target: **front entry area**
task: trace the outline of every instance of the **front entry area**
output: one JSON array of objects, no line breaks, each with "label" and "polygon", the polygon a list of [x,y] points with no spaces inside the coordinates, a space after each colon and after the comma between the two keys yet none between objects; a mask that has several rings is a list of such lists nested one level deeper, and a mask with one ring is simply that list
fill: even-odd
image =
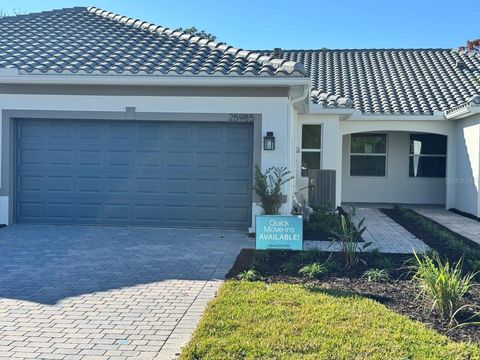
[{"label": "front entry area", "polygon": [[16,120],[15,133],[15,186],[14,219],[18,223],[122,225],[147,225],[177,227],[245,228],[250,227],[252,197],[253,123],[146,121],[46,120],[30,119]]},{"label": "front entry area", "polygon": [[439,134],[401,131],[377,131],[373,132],[360,132],[343,135],[342,170],[342,203],[372,203],[445,205],[446,201],[447,167],[447,136]]}]

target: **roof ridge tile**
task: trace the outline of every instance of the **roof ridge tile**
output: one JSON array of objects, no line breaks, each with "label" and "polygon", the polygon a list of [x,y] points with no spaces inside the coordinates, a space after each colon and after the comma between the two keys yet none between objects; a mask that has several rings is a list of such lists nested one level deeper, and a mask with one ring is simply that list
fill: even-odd
[{"label": "roof ridge tile", "polygon": [[[170,29],[165,27],[144,21],[142,21],[124,16],[119,19],[115,19],[115,16],[112,20],[128,25],[143,29],[159,35],[164,33],[170,36],[175,36],[183,40],[183,39],[196,44],[209,47],[213,50],[217,50],[221,46],[226,44],[186,33],[182,31]],[[287,75],[295,75],[306,76],[306,70],[301,62],[289,61],[277,62],[273,62],[271,57],[260,54],[256,54],[250,50],[245,50],[229,46],[223,51],[229,53],[236,57],[241,57],[246,59],[246,60],[259,62],[262,66],[269,66],[277,71]],[[88,7],[87,11],[93,14],[104,17],[110,18],[109,15],[114,13],[112,13],[96,7]],[[154,31],[150,30],[151,26],[156,26]],[[136,23],[141,22],[141,26]]]},{"label": "roof ridge tile", "polygon": [[55,9],[51,10],[22,14],[11,15],[0,17],[0,21],[12,20],[17,19],[28,18],[32,18],[42,16],[46,16],[54,14],[59,14],[73,12],[82,12],[87,11],[88,8],[83,6],[75,6],[77,7],[63,8]]}]

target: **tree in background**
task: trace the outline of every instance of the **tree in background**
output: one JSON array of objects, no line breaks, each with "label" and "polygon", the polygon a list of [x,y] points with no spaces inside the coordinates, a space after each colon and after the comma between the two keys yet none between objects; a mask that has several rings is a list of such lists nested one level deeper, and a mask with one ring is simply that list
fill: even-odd
[{"label": "tree in background", "polygon": [[15,16],[25,14],[18,8],[14,9],[10,12],[6,11],[1,8],[0,9],[0,18],[5,17],[11,16]]},{"label": "tree in background", "polygon": [[215,41],[217,37],[210,33],[208,33],[204,30],[200,30],[195,27],[190,27],[188,28],[178,28],[174,30],[177,31],[181,31],[185,33],[197,36],[208,39],[212,41]]},{"label": "tree in background", "polygon": [[460,50],[468,51],[469,52],[480,53],[480,39],[474,39],[476,40],[467,41],[467,42],[466,46],[462,46],[461,45]]}]

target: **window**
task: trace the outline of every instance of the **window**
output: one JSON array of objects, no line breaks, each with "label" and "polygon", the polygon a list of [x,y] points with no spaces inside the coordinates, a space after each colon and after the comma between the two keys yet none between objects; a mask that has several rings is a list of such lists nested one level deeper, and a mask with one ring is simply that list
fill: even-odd
[{"label": "window", "polygon": [[367,176],[384,177],[386,174],[386,134],[366,133],[360,134],[351,134],[350,176]]},{"label": "window", "polygon": [[446,160],[447,140],[446,136],[431,134],[410,134],[410,141],[409,172],[409,177],[420,178],[444,178],[446,175]]},{"label": "window", "polygon": [[302,142],[301,165],[301,176],[305,177],[308,176],[308,170],[312,169],[320,169],[321,161],[321,125],[302,125]]}]

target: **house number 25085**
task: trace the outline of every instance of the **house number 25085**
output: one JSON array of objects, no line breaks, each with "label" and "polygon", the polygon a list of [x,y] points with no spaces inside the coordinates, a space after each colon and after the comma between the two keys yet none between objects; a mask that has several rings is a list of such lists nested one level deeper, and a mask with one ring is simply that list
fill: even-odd
[{"label": "house number 25085", "polygon": [[229,115],[229,121],[232,122],[250,122],[254,121],[255,117],[254,114],[242,113],[232,113],[230,114]]}]

